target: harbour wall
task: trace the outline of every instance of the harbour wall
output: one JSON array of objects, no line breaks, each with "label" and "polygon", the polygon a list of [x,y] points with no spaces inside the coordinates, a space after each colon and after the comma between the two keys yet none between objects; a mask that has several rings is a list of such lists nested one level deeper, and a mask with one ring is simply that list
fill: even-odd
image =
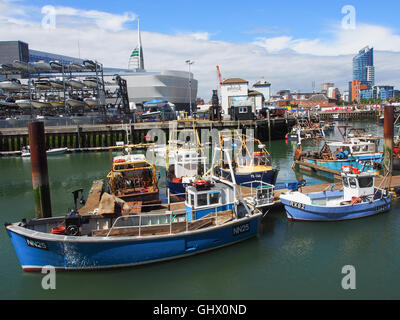
[{"label": "harbour wall", "polygon": [[[117,141],[127,141],[128,137],[131,144],[146,143],[146,136],[150,130],[158,129],[163,131],[168,139],[171,126],[171,122],[145,122],[141,123],[97,125],[54,126],[45,126],[46,144],[47,149],[68,147],[72,152],[89,151],[99,151],[106,150],[110,146],[115,146]],[[275,118],[259,120],[229,121],[216,121],[200,120],[196,122],[196,127],[199,132],[203,129],[213,130],[238,129],[244,130],[253,129],[255,137],[262,141],[283,139],[295,123],[295,118]],[[0,155],[14,155],[22,150],[22,148],[29,145],[28,132],[28,128],[4,128],[0,130]],[[183,128],[184,124],[180,123],[178,128]],[[186,128],[190,128],[187,124]]]}]

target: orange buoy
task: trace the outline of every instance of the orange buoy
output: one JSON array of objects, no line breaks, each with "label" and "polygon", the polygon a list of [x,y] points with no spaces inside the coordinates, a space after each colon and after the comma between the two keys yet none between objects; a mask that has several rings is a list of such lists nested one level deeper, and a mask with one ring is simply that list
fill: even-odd
[{"label": "orange buoy", "polygon": [[67,229],[63,226],[57,226],[59,227],[55,227],[51,229],[51,233],[54,234],[64,235],[66,230]]},{"label": "orange buoy", "polygon": [[352,197],[351,204],[352,205],[357,204],[362,202],[362,199],[359,197]]}]

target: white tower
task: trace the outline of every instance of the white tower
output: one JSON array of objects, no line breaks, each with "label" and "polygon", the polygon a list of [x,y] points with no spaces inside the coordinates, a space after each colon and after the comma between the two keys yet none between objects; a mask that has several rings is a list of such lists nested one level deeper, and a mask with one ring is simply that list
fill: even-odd
[{"label": "white tower", "polygon": [[136,47],[132,52],[128,62],[128,69],[134,71],[139,72],[143,72],[145,71],[144,66],[144,62],[142,46],[141,40],[140,27],[140,21],[138,17],[138,43]]}]

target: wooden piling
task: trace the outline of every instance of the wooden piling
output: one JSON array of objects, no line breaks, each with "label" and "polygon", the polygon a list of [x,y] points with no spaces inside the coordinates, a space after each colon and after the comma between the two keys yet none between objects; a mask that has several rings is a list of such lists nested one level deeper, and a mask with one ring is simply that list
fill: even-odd
[{"label": "wooden piling", "polygon": [[32,173],[32,180],[36,218],[47,218],[52,216],[51,208],[50,191],[48,172],[45,138],[44,123],[42,122],[30,122],[28,125],[28,130],[30,146]]},{"label": "wooden piling", "polygon": [[[384,175],[391,174],[393,165],[393,146],[394,124],[394,111],[393,106],[385,105],[384,108],[384,145],[383,150],[384,148],[383,165]],[[390,181],[389,184],[390,186]]]}]

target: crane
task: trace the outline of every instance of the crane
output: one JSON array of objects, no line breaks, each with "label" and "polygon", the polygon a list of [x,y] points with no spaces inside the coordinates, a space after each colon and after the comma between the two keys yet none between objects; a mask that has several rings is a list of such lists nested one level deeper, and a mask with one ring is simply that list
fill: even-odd
[{"label": "crane", "polygon": [[220,70],[218,65],[216,66],[217,72],[217,74],[219,82],[219,88],[221,88],[222,84],[221,75]]}]

